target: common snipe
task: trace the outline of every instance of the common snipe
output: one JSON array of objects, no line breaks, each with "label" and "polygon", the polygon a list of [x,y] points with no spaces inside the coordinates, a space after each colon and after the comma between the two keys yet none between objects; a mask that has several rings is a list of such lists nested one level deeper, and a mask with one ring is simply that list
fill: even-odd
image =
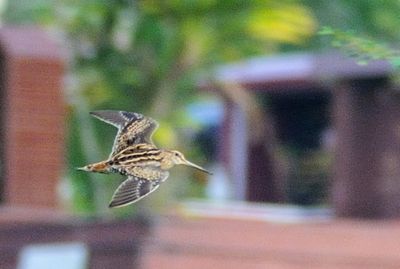
[{"label": "common snipe", "polygon": [[158,127],[158,123],[154,120],[137,113],[122,111],[103,110],[91,112],[90,114],[107,123],[114,125],[118,130],[111,153],[107,160],[87,165],[77,169],[85,171],[104,173],[118,173],[129,177],[119,185],[114,194],[109,205],[110,208],[126,206],[135,202],[156,190],[162,182],[168,178],[169,174],[168,170],[175,165],[181,164],[193,167],[209,174],[207,170],[185,159],[184,155],[180,152],[175,150],[166,150],[157,148],[152,141],[151,136]]}]

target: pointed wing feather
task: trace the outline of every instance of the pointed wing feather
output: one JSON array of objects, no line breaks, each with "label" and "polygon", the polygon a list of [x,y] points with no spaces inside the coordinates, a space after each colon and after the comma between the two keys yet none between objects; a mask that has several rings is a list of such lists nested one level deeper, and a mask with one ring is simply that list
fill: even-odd
[{"label": "pointed wing feather", "polygon": [[109,205],[110,208],[122,207],[136,202],[145,197],[154,191],[160,186],[161,180],[149,180],[141,178],[131,176],[126,180],[118,187],[113,196]]},{"label": "pointed wing feather", "polygon": [[158,123],[154,120],[150,118],[144,116],[138,113],[122,111],[102,110],[104,111],[96,111],[89,113],[97,118],[118,128],[118,132],[115,138],[113,146],[110,157],[114,155],[132,144],[145,143],[153,144],[151,137],[154,132],[158,127]]},{"label": "pointed wing feather", "polygon": [[[99,110],[101,111],[96,111],[90,112],[91,115],[101,120],[118,128],[124,127],[127,121],[128,121],[132,118],[128,118],[122,114],[123,111],[103,110]],[[142,118],[143,116],[139,114],[135,113],[131,113],[137,115],[136,118]]]}]

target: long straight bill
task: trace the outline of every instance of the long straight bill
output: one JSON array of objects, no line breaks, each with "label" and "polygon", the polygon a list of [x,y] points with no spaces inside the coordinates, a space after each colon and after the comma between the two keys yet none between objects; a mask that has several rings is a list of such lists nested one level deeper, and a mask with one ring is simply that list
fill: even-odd
[{"label": "long straight bill", "polygon": [[212,175],[212,173],[205,169],[189,161],[185,160],[186,162],[185,164],[192,167],[197,169],[210,175]]}]

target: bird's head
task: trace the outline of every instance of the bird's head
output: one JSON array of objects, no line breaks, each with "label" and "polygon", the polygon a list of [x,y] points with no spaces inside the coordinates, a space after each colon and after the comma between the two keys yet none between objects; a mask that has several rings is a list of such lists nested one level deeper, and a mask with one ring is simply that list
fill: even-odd
[{"label": "bird's head", "polygon": [[169,150],[171,162],[175,165],[184,165],[192,167],[197,169],[208,174],[212,174],[212,173],[201,167],[187,160],[181,152],[174,150],[170,151]]}]

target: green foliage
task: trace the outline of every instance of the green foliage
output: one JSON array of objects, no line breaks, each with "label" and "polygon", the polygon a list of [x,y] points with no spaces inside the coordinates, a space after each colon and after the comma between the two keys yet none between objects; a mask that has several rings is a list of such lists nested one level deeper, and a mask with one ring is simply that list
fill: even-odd
[{"label": "green foliage", "polygon": [[[77,173],[72,179],[73,194],[74,192],[73,207],[79,212],[89,212],[94,210],[94,204],[90,202],[94,199],[94,192],[93,183],[89,179],[87,174],[83,173]],[[85,159],[85,157],[80,146],[82,142],[79,133],[77,121],[76,117],[72,117],[74,118],[69,119],[69,139],[68,144],[70,145],[68,153],[68,160],[70,160],[69,164],[74,166],[68,168],[72,170],[79,165],[78,164],[75,166],[73,160],[80,160]]]},{"label": "green foliage", "polygon": [[302,2],[308,5],[313,11],[316,18],[320,25],[326,25],[336,29],[340,29],[344,31],[349,30],[360,35],[374,37],[381,39],[385,39],[390,42],[398,40],[400,30],[398,26],[400,23],[400,18],[398,15],[400,7],[400,1],[396,0],[374,1],[334,0],[336,1],[321,1],[307,0]]},{"label": "green foliage", "polygon": [[400,66],[400,57],[397,44],[400,37],[400,17],[398,16],[400,9],[400,1],[396,0],[378,1],[356,1],[348,0],[326,1],[315,1],[309,0],[304,2],[314,9],[314,13],[321,25],[325,25],[319,32],[322,37],[317,46],[328,47],[332,45],[341,49],[351,56],[357,58],[360,64],[365,64],[372,60],[388,60],[397,70]]},{"label": "green foliage", "polygon": [[331,28],[332,27],[323,27],[319,33],[322,35],[331,36],[333,37],[332,45],[341,49],[348,53],[349,55],[358,59],[359,64],[366,64],[372,60],[386,60],[392,63],[393,67],[400,68],[400,51],[396,49],[392,48],[380,41],[375,40],[371,38],[365,38],[355,34],[355,33],[348,31],[343,31]]}]

